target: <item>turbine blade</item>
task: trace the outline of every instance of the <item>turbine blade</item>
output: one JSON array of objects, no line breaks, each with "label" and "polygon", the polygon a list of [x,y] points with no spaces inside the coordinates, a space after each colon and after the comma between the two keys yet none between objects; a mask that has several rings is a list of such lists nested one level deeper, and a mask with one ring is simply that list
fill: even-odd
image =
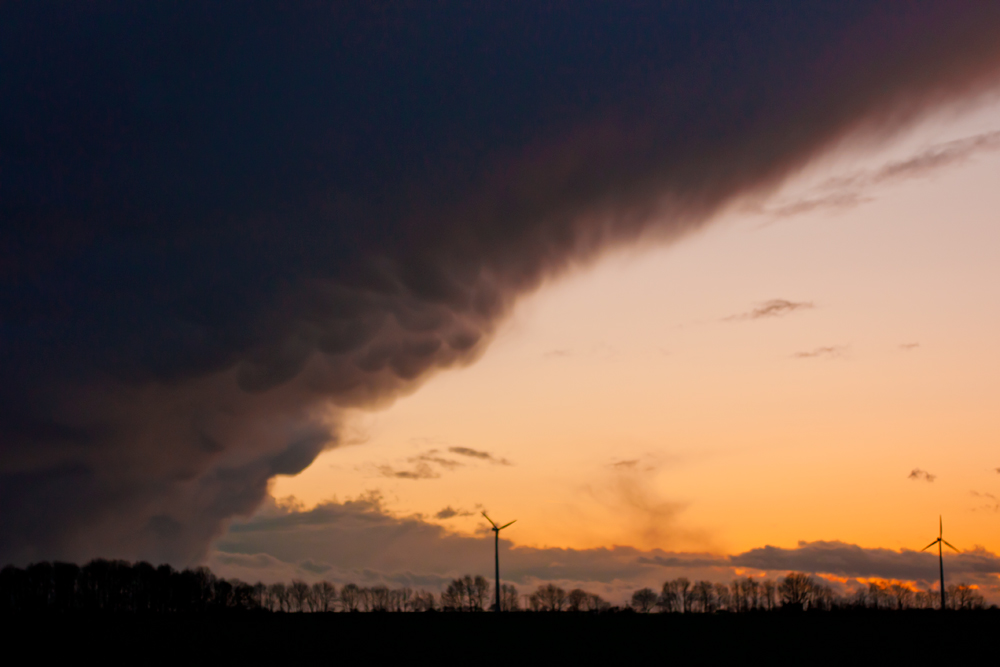
[{"label": "turbine blade", "polygon": [[939,538],[943,538],[943,521],[941,515],[939,515]]},{"label": "turbine blade", "polygon": [[952,545],[946,541],[942,540],[943,543],[948,546],[952,549],[958,553],[961,553],[960,550],[959,550]]},{"label": "turbine blade", "polygon": [[496,529],[497,525],[486,515],[485,511],[481,512],[481,513],[492,526]]},{"label": "turbine blade", "polygon": [[500,530],[507,527],[516,522],[516,519],[498,528],[498,530]]},{"label": "turbine blade", "polygon": [[922,549],[921,550],[921,551],[925,551],[936,544],[937,544],[940,539],[941,538],[938,538],[928,545]]}]

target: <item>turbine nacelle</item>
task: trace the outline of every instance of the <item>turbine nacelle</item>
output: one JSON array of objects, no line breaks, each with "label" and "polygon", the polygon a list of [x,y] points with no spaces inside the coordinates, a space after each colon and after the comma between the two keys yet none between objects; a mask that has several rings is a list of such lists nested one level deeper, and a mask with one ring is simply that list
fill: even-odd
[{"label": "turbine nacelle", "polygon": [[516,519],[502,526],[498,526],[493,520],[489,518],[487,514],[483,511],[481,513],[492,526],[491,531],[497,532],[511,525],[516,522]]}]

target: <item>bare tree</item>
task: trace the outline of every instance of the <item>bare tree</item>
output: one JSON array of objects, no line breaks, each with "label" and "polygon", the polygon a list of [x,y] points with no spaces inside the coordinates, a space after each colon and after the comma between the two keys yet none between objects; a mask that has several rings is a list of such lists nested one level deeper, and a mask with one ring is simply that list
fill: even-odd
[{"label": "bare tree", "polygon": [[294,580],[289,588],[290,596],[296,611],[301,612],[306,611],[307,602],[310,595],[310,588],[308,584],[300,580]]},{"label": "bare tree", "polygon": [[719,608],[729,610],[731,604],[730,591],[728,585],[721,583],[714,584],[716,601]]},{"label": "bare tree", "polygon": [[913,596],[913,591],[908,587],[898,582],[894,582],[888,586],[888,592],[893,599],[896,610],[902,610],[910,607]]},{"label": "bare tree", "polygon": [[758,582],[751,577],[747,577],[744,583],[744,588],[747,607],[748,610],[754,610],[759,607],[760,597],[760,587]]},{"label": "bare tree", "polygon": [[334,585],[327,581],[313,583],[312,590],[312,599],[317,611],[328,612],[333,610],[336,599],[336,589]]},{"label": "bare tree", "polygon": [[746,611],[747,606],[745,590],[741,579],[734,579],[731,584],[730,588],[731,592],[731,610],[737,612],[742,612]]},{"label": "bare tree", "polygon": [[914,601],[915,606],[919,609],[933,609],[935,602],[935,595],[930,591],[920,590],[915,594]]},{"label": "bare tree", "polygon": [[777,585],[773,580],[767,579],[762,584],[762,597],[764,605],[768,611],[773,611],[776,605]]},{"label": "bare tree", "polygon": [[268,588],[269,593],[278,611],[284,612],[289,610],[289,603],[290,599],[288,591],[284,583],[279,582],[270,585]]},{"label": "bare tree", "polygon": [[429,611],[433,611],[437,608],[436,599],[433,593],[423,590],[414,593],[409,603],[409,609],[413,611],[418,611],[422,612]]},{"label": "bare tree", "polygon": [[596,594],[590,594],[587,605],[588,611],[607,611],[611,607],[610,603],[606,601],[600,596]]},{"label": "bare tree", "polygon": [[268,608],[266,604],[267,592],[267,586],[261,582],[257,582],[253,587],[253,598],[257,607],[262,608]]},{"label": "bare tree", "polygon": [[441,595],[441,605],[445,610],[456,611],[464,611],[465,607],[466,591],[466,584],[463,578],[457,578],[452,581]]},{"label": "bare tree", "polygon": [[410,606],[410,601],[413,596],[413,591],[409,586],[405,586],[398,589],[393,589],[391,592],[390,609],[394,611],[400,612],[408,610]]},{"label": "bare tree", "polygon": [[379,584],[368,589],[370,600],[369,604],[371,611],[378,611],[383,612],[390,610],[391,600],[391,594],[389,589],[383,584]]},{"label": "bare tree", "polygon": [[690,581],[686,577],[681,577],[674,580],[674,586],[680,602],[680,610],[682,613],[686,613],[690,611],[690,609],[692,598]]},{"label": "bare tree", "polygon": [[885,608],[888,606],[889,594],[884,584],[872,580],[868,585],[867,607],[878,609]]},{"label": "bare tree", "polygon": [[502,584],[500,594],[501,611],[515,611],[519,610],[519,606],[518,602],[519,598],[518,592],[515,586],[511,584]]},{"label": "bare tree", "polygon": [[716,601],[715,590],[711,581],[703,580],[694,584],[693,589],[693,594],[695,605],[704,613],[711,613],[715,611],[716,607]]},{"label": "bare tree", "polygon": [[531,609],[539,611],[562,611],[567,602],[567,596],[564,590],[552,584],[540,585],[531,596],[530,601]]},{"label": "bare tree", "polygon": [[681,607],[680,597],[678,593],[676,585],[674,581],[666,581],[663,585],[661,592],[657,600],[657,605],[661,612],[668,612],[679,611]]},{"label": "bare tree", "polygon": [[582,589],[577,588],[570,591],[567,597],[567,610],[573,612],[578,612],[586,610],[588,599],[591,595]]},{"label": "bare tree", "polygon": [[796,572],[791,572],[784,578],[779,586],[779,591],[782,597],[783,605],[788,607],[804,609],[808,602],[809,596],[813,587],[813,581],[811,577],[805,574]]},{"label": "bare tree", "polygon": [[358,611],[362,601],[361,589],[355,583],[350,583],[345,585],[341,588],[340,599],[343,611],[354,612]]},{"label": "bare tree", "polygon": [[365,612],[372,612],[375,608],[375,599],[370,587],[361,587],[359,590],[359,598],[361,610]]},{"label": "bare tree", "polygon": [[470,603],[470,609],[474,611],[484,611],[488,600],[491,587],[488,581],[482,575],[477,575],[471,582],[471,586],[467,583],[467,593]]},{"label": "bare tree", "polygon": [[652,588],[643,588],[634,592],[631,599],[631,607],[641,613],[649,613],[655,607],[657,599],[657,594]]},{"label": "bare tree", "polygon": [[981,609],[985,607],[985,601],[982,595],[978,593],[976,588],[963,583],[955,585],[949,586],[946,592],[947,596],[948,605],[950,609],[964,610]]}]

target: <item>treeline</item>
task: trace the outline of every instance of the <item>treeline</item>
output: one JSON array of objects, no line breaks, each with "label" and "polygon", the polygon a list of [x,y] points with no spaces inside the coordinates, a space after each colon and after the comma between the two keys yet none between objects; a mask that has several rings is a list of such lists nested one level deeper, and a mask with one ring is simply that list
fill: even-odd
[{"label": "treeline", "polygon": [[[468,575],[452,580],[441,594],[406,587],[392,588],[382,585],[363,587],[350,583],[339,588],[330,582],[253,583],[218,578],[206,567],[178,571],[170,566],[97,559],[81,567],[67,563],[37,563],[22,569],[7,565],[0,573],[0,612],[64,612],[95,611],[121,613],[216,612],[248,611],[281,612],[420,612],[441,611],[479,612],[494,608],[495,588],[485,577]],[[647,587],[634,592],[629,605],[620,608],[583,589],[565,590],[553,584],[540,585],[533,593],[520,596],[515,585],[501,585],[501,607],[503,611],[586,612],[742,613],[793,609],[798,610],[894,609],[935,608],[941,604],[938,592],[912,589],[900,583],[871,583],[847,596],[837,596],[830,586],[802,573],[791,573],[779,581],[742,578],[726,584],[680,578],[665,582],[659,592]],[[949,609],[983,609],[986,602],[975,588],[961,583],[947,588],[945,601]]]},{"label": "treeline", "polygon": [[[654,611],[692,613],[773,611],[779,609],[817,610],[864,609],[888,610],[929,609],[940,607],[940,592],[914,589],[900,582],[869,582],[866,587],[857,588],[848,596],[838,596],[830,586],[802,573],[791,573],[779,581],[762,580],[749,577],[737,579],[730,584],[702,581],[692,582],[684,577],[665,582],[659,594],[649,587],[633,592],[630,607],[636,611],[647,613]],[[969,610],[985,608],[985,599],[972,585],[958,584],[946,588],[945,602],[948,609]]]}]

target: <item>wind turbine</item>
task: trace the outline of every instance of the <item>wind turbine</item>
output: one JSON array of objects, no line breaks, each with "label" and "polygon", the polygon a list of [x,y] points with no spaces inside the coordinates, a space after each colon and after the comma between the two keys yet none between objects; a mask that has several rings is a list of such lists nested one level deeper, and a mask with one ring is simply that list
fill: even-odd
[{"label": "wind turbine", "polygon": [[941,606],[942,612],[946,607],[946,603],[943,568],[943,545],[946,545],[957,553],[961,553],[958,549],[943,539],[943,522],[939,514],[939,537],[920,551],[925,551],[936,544],[939,546],[939,564],[940,580]]},{"label": "wind turbine", "polygon": [[499,613],[501,610],[501,594],[499,570],[499,531],[505,528],[516,522],[516,519],[500,527],[488,517],[484,510],[482,514],[492,526],[492,530],[495,534],[495,575],[496,579],[495,588],[496,597],[495,602],[495,611]]}]

